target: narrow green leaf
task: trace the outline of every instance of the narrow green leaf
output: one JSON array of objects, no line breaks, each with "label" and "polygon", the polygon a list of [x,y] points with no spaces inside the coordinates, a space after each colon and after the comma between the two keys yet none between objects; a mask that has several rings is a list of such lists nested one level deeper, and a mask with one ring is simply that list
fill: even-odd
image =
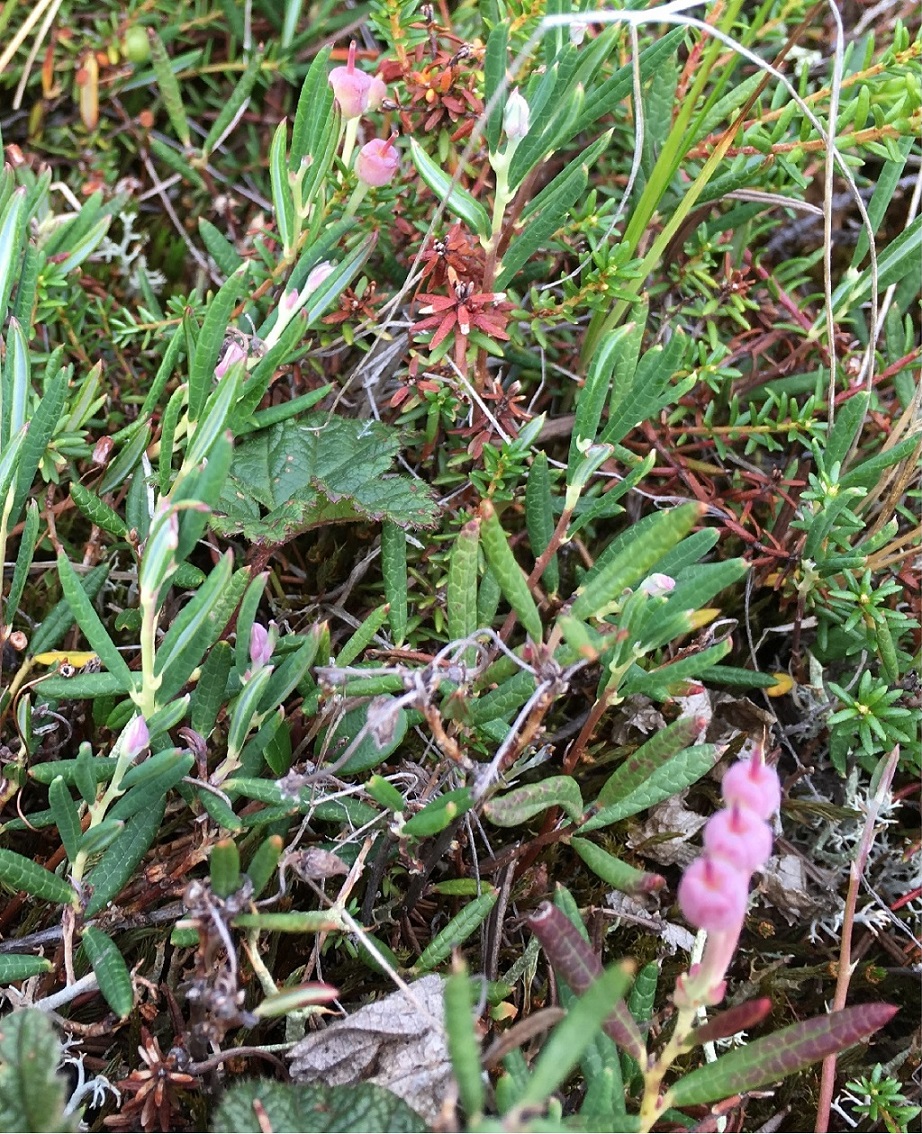
[{"label": "narrow green leaf", "polygon": [[470,637],[478,628],[477,590],[478,556],[480,533],[480,520],[475,518],[465,523],[455,541],[450,555],[446,591],[446,608],[449,640],[455,641]]},{"label": "narrow green leaf", "polygon": [[826,439],[823,448],[823,459],[826,470],[831,470],[836,463],[841,464],[860,435],[870,400],[870,393],[866,390],[857,392],[838,407],[835,422]]},{"label": "narrow green leaf", "polygon": [[[547,455],[542,449],[535,454],[526,484],[525,509],[526,525],[532,554],[538,559],[549,546],[555,527],[555,519]],[[558,557],[556,553],[551,558],[542,575],[542,581],[551,593],[557,593],[560,583]]]},{"label": "narrow green leaf", "polygon": [[491,231],[491,222],[487,210],[466,190],[459,185],[452,183],[452,178],[431,159],[415,138],[409,138],[411,157],[421,178],[438,199],[445,202],[449,211],[465,222],[475,235],[485,238],[489,236]]},{"label": "narrow green leaf", "polygon": [[239,889],[241,882],[240,860],[239,851],[233,839],[224,838],[213,845],[209,859],[209,868],[212,891],[221,899],[227,899]]},{"label": "narrow green leaf", "polygon": [[810,1065],[866,1039],[886,1024],[898,1011],[896,1007],[883,1003],[866,1003],[852,1006],[790,1025],[768,1036],[749,1042],[688,1074],[669,1088],[666,1097],[666,1104],[679,1107],[697,1106],[755,1089],[793,1074]]},{"label": "narrow green leaf", "polygon": [[0,1110],[5,1131],[61,1131],[74,1129],[74,1121],[64,1114],[66,1079],[56,1071],[61,1060],[61,1046],[48,1016],[40,1010],[28,1008],[5,1013],[0,1029]]},{"label": "narrow green leaf", "polygon": [[[246,274],[246,264],[228,279],[209,303],[189,369],[188,415],[190,422],[198,422],[214,382],[214,372],[227,331],[231,315],[241,293]],[[190,465],[196,465],[207,456],[207,452],[194,455],[190,454],[187,460]],[[223,429],[226,418],[226,412],[217,429]]]},{"label": "narrow green leaf", "polygon": [[284,258],[292,258],[298,234],[298,221],[290,183],[286,152],[287,140],[287,119],[282,119],[275,130],[269,153],[269,170],[273,204],[278,230],[281,237]]},{"label": "narrow green leaf", "polygon": [[443,991],[444,1017],[447,1045],[458,1090],[460,1100],[469,1123],[476,1125],[484,1107],[484,1077],[481,1065],[480,1047],[477,1036],[473,1011],[474,1003],[470,979],[465,968],[462,964],[453,971],[445,982]]},{"label": "narrow green leaf", "polygon": [[100,991],[115,1014],[121,1019],[127,1018],[133,1007],[134,997],[131,979],[126,963],[120,951],[108,935],[94,926],[85,926],[82,936],[82,943],[97,979]]},{"label": "narrow green leaf", "polygon": [[558,775],[549,777],[536,783],[523,786],[489,801],[484,810],[488,819],[497,826],[504,827],[518,826],[534,816],[558,805],[575,823],[579,821],[583,813],[582,793],[576,780],[569,776]]},{"label": "narrow green leaf", "polygon": [[223,140],[226,132],[235,118],[244,111],[261,70],[263,62],[263,53],[259,49],[252,52],[246,66],[229,98],[224,102],[209,131],[202,145],[203,158],[207,161],[212,152]]},{"label": "narrow green leaf", "polygon": [[532,1070],[528,1085],[520,1101],[521,1106],[539,1105],[563,1083],[575,1067],[583,1053],[596,1036],[618,1001],[622,998],[630,983],[631,971],[627,963],[623,962],[604,971],[570,1010],[565,1018],[548,1037]]},{"label": "narrow green leaf", "polygon": [[241,267],[243,259],[227,238],[209,221],[201,216],[198,221],[200,235],[207,251],[220,270],[228,277]]},{"label": "narrow green leaf", "polygon": [[635,323],[627,323],[604,336],[595,352],[583,386],[579,393],[567,464],[567,483],[571,484],[576,465],[581,461],[586,444],[595,442],[604,408],[609,399],[615,358],[625,352],[625,344],[631,340],[635,331]]},{"label": "narrow green leaf", "polygon": [[178,138],[185,149],[191,148],[191,136],[178,83],[173,71],[171,62],[161,39],[154,29],[148,27],[148,35],[151,47],[151,63],[169,119]]},{"label": "narrow green leaf", "polygon": [[[0,985],[6,985],[40,975],[54,971],[54,966],[50,960],[46,958],[25,954],[5,954],[0,956]],[[8,1112],[4,1112],[4,1117],[8,1119]],[[2,1091],[0,1091],[0,1099],[2,1099]]]},{"label": "narrow green leaf", "polygon": [[651,419],[666,405],[678,399],[694,381],[693,377],[676,384],[671,380],[681,365],[688,346],[688,338],[677,329],[665,347],[654,346],[642,356],[628,386],[613,389],[613,396],[609,411],[609,420],[600,438],[603,443],[616,444],[640,423]]},{"label": "narrow green leaf", "polygon": [[407,630],[409,580],[407,570],[407,542],[404,530],[386,519],[382,526],[381,545],[382,572],[386,602],[389,608],[388,620],[394,645],[401,646]]},{"label": "narrow green leaf", "polygon": [[214,728],[219,711],[224,705],[228,680],[232,665],[231,648],[228,642],[219,641],[214,644],[207,656],[191,698],[190,707],[190,717],[192,728],[207,740]]},{"label": "narrow green leaf", "polygon": [[64,594],[76,621],[91,647],[110,673],[125,683],[127,688],[131,688],[134,680],[127,664],[113,642],[83,588],[73,567],[62,550],[57,556],[58,572]]},{"label": "narrow green leaf", "polygon": [[234,665],[238,675],[242,678],[251,665],[250,652],[250,642],[252,629],[259,606],[262,600],[268,573],[264,572],[249,581],[240,604],[236,621],[236,639],[234,649]]},{"label": "narrow green leaf", "polygon": [[73,863],[79,850],[82,834],[81,822],[78,811],[68,788],[61,776],[57,776],[52,782],[49,788],[49,802],[68,860]]},{"label": "narrow green leaf", "polygon": [[155,839],[165,810],[165,801],[160,800],[132,816],[126,823],[122,835],[108,847],[99,861],[89,874],[86,881],[92,892],[84,915],[90,919],[103,911],[110,901],[114,900],[131,877]]},{"label": "narrow green leaf", "polygon": [[266,888],[276,871],[284,844],[282,838],[276,834],[265,839],[259,846],[250,861],[246,871],[253,888],[253,899],[258,898]]},{"label": "narrow green leaf", "polygon": [[422,809],[403,824],[402,833],[407,836],[418,838],[430,837],[442,831],[458,818],[470,810],[474,802],[470,789],[462,788],[447,793],[427,803]]},{"label": "narrow green leaf", "polygon": [[644,519],[606,550],[580,585],[570,609],[572,616],[579,619],[600,618],[618,606],[624,589],[641,581],[657,564],[660,559],[686,535],[694,524],[704,515],[705,507],[697,503],[687,503],[667,512],[656,513]]},{"label": "narrow green leaf", "polygon": [[57,904],[68,905],[74,901],[75,892],[69,883],[31,860],[17,853],[7,849],[0,849],[0,882],[15,891],[23,891],[37,898]]},{"label": "narrow green leaf", "polygon": [[601,809],[578,829],[583,834],[610,825],[626,817],[643,811],[682,791],[705,775],[716,763],[720,756],[720,748],[711,744],[702,744],[685,749],[652,773],[648,779],[615,803]]},{"label": "narrow green leaf", "polygon": [[500,19],[495,23],[488,36],[484,57],[484,106],[488,105],[496,95],[497,101],[488,118],[485,130],[485,137],[490,154],[495,154],[499,147],[502,132],[503,112],[506,100],[506,94],[502,93],[497,96],[497,92],[502,91],[506,76],[509,28],[506,19]]},{"label": "narrow green leaf", "polygon": [[65,402],[68,383],[68,371],[62,367],[46,384],[42,397],[30,419],[29,429],[20,452],[16,482],[16,489],[11,517],[17,517],[32,489],[34,479],[40,463],[44,457],[59,422]]},{"label": "narrow green leaf", "polygon": [[534,643],[540,642],[543,636],[540,614],[528,587],[526,575],[518,564],[509,545],[500,521],[490,501],[486,500],[480,504],[481,531],[480,537],[487,560],[496,577],[502,592]]},{"label": "narrow green leaf", "polygon": [[324,146],[324,135],[332,124],[334,95],[328,79],[328,63],[331,51],[331,46],[325,46],[314,57],[301,89],[295,114],[290,151],[290,168],[292,172],[297,172],[304,158],[316,163]]},{"label": "narrow green leaf", "polygon": [[345,667],[350,665],[359,658],[387,619],[388,611],[383,607],[379,607],[368,615],[343,646],[336,657],[336,666]]},{"label": "narrow green leaf", "polygon": [[125,538],[128,534],[128,526],[122,518],[107,503],[103,501],[94,493],[77,481],[72,481],[69,486],[70,495],[79,509],[88,520],[103,530],[120,538]]},{"label": "narrow green leaf", "polygon": [[600,878],[615,889],[627,894],[638,894],[654,892],[663,888],[667,882],[662,876],[640,870],[612,855],[588,840],[574,837],[571,841],[572,847],[587,866]]},{"label": "narrow green leaf", "polygon": [[481,895],[470,902],[436,935],[422,953],[414,966],[414,971],[421,973],[432,970],[449,956],[453,950],[463,944],[484,922],[498,900],[499,892],[493,888],[487,888]]},{"label": "narrow green leaf", "polygon": [[4,621],[7,626],[11,626],[16,616],[29,575],[38,538],[39,520],[39,504],[33,500],[28,504],[14,569],[4,607]]},{"label": "narrow green leaf", "polygon": [[[18,266],[19,260],[25,245],[26,205],[26,189],[22,185],[14,190],[6,204],[0,219],[0,322],[6,317],[8,303],[13,284],[19,277]],[[8,442],[10,434],[6,433],[0,439],[4,443]]]},{"label": "narrow green leaf", "polygon": [[706,728],[707,722],[704,717],[683,717],[657,732],[624,761],[605,783],[595,803],[598,808],[607,807],[624,798],[641,785],[673,758],[693,743],[698,735]]}]

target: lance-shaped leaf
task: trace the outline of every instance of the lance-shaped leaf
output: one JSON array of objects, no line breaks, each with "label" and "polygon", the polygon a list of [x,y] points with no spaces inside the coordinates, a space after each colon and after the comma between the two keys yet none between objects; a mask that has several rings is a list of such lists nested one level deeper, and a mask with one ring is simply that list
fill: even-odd
[{"label": "lance-shaped leaf", "polygon": [[446,599],[449,639],[454,640],[467,638],[478,629],[477,615],[477,579],[480,520],[475,518],[464,524],[456,539],[450,556],[446,589]]},{"label": "lance-shaped leaf", "polygon": [[572,847],[590,869],[609,885],[622,892],[629,894],[649,893],[662,889],[666,883],[664,878],[657,874],[643,871],[620,859],[585,839],[573,838],[571,842]]},{"label": "lance-shaped leaf", "polygon": [[26,954],[5,954],[0,957],[0,985],[7,985],[13,982],[27,979],[53,971],[55,966],[47,958]]},{"label": "lance-shaped leaf", "polygon": [[575,823],[583,815],[583,802],[579,785],[571,776],[550,776],[539,782],[518,788],[488,802],[484,812],[493,824],[502,827],[517,826],[554,806],[559,806]]},{"label": "lance-shaped leaf", "polygon": [[434,968],[449,956],[454,948],[458,947],[472,935],[486,919],[496,903],[499,893],[495,888],[487,888],[484,893],[467,904],[436,936],[423,951],[414,967],[417,972],[426,972]]},{"label": "lance-shaped leaf", "polygon": [[83,946],[97,978],[99,988],[110,1007],[120,1019],[126,1018],[133,1008],[133,989],[130,975],[125,961],[118,948],[109,936],[94,926],[87,926],[83,932]]},{"label": "lance-shaped leaf", "polygon": [[435,163],[415,139],[411,137],[410,142],[411,157],[421,178],[432,191],[440,202],[444,201],[449,211],[465,222],[476,235],[484,238],[490,235],[491,229],[490,216],[482,204],[458,184],[453,183],[452,177]]},{"label": "lance-shaped leaf", "polygon": [[542,628],[540,614],[528,587],[527,578],[515,558],[491,501],[483,501],[480,506],[481,526],[481,542],[488,562],[499,583],[502,592],[528,634],[535,643],[542,641]]},{"label": "lance-shaped leaf", "polygon": [[712,1043],[743,1031],[747,1031],[758,1025],[771,1012],[772,1002],[766,997],[752,1000],[736,1005],[722,1012],[695,1029],[690,1037],[692,1042],[696,1044]]},{"label": "lance-shaped leaf", "polygon": [[165,801],[162,799],[139,811],[130,818],[118,838],[108,846],[99,861],[86,878],[87,884],[93,891],[84,913],[88,918],[100,913],[117,895],[131,877],[156,837],[165,809]]},{"label": "lance-shaped leaf", "polygon": [[661,512],[647,517],[617,539],[603,554],[578,588],[570,613],[577,618],[601,617],[619,604],[623,589],[636,585],[658,564],[659,560],[681,540],[704,514],[705,505],[689,503],[667,512]]},{"label": "lance-shaped leaf", "polygon": [[6,1013],[0,1029],[0,1112],[3,1129],[11,1131],[61,1131],[74,1129],[73,1120],[64,1116],[66,1080],[56,1072],[61,1056],[61,1048],[49,1017],[40,1010],[29,1008]]},{"label": "lance-shaped leaf", "polygon": [[68,904],[73,901],[75,894],[69,883],[26,857],[7,849],[0,849],[0,881],[14,891],[23,891],[35,897],[59,904]]},{"label": "lance-shaped leaf", "polygon": [[721,750],[716,745],[704,744],[688,748],[674,756],[624,797],[600,810],[579,828],[581,834],[612,824],[625,817],[636,814],[680,792],[702,777],[712,768],[719,758]]},{"label": "lance-shaped leaf", "polygon": [[[602,964],[590,946],[564,912],[548,902],[543,902],[528,920],[528,924],[544,949],[554,969],[576,995],[583,995],[602,974]],[[645,1060],[646,1050],[638,1029],[623,999],[617,999],[603,1025],[603,1029],[610,1038],[639,1062]]]},{"label": "lance-shaped leaf", "polygon": [[886,1024],[898,1011],[897,1006],[876,1002],[853,1006],[791,1025],[737,1049],[692,1072],[668,1089],[665,1104],[678,1107],[696,1106],[755,1089],[795,1073],[812,1064],[864,1040]]},{"label": "lance-shaped leaf", "polygon": [[706,726],[707,722],[703,717],[683,717],[655,734],[623,762],[603,786],[596,801],[596,806],[600,808],[607,807],[625,797],[650,778],[652,774],[692,743]]}]

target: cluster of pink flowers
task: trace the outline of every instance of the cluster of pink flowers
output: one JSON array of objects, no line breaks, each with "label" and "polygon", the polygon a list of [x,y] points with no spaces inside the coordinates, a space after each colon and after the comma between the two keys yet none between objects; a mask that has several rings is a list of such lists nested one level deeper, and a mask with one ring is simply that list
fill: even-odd
[{"label": "cluster of pink flowers", "polygon": [[778,810],[781,795],[780,782],[776,771],[765,763],[759,748],[750,759],[738,762],[727,771],[721,787],[725,808],[711,817],[704,829],[704,851],[684,872],[678,891],[678,899],[683,915],[693,925],[708,932],[708,941],[702,961],[677,986],[677,1000],[715,1005],[723,998],[725,983],[723,978],[736,947],[746,912],[751,875],[770,858],[773,836],[768,820]]},{"label": "cluster of pink flowers", "polygon": [[[382,80],[356,68],[355,64],[356,46],[354,40],[350,46],[347,64],[333,69],[330,73],[329,80],[344,120],[348,123],[354,123],[367,112],[378,108],[386,95],[386,86]],[[355,169],[359,180],[370,186],[379,187],[389,184],[397,170],[399,155],[394,144],[396,133],[385,139],[373,139],[361,147],[356,162]]]}]

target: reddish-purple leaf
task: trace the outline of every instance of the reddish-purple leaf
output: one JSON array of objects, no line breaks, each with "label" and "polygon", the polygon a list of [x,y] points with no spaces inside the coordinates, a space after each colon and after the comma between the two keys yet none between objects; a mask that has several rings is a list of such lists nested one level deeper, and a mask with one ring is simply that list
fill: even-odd
[{"label": "reddish-purple leaf", "polygon": [[[545,951],[554,969],[577,996],[582,996],[603,972],[601,962],[564,912],[545,901],[527,921]],[[623,1000],[619,1000],[603,1026],[604,1031],[620,1047],[642,1065],[646,1062],[646,1050],[635,1021]]]},{"label": "reddish-purple leaf", "polygon": [[751,1000],[732,1007],[722,1012],[695,1030],[690,1038],[695,1044],[702,1044],[719,1040],[734,1035],[739,1032],[751,1029],[763,1020],[771,1010],[771,1001],[768,997],[755,1000]]},{"label": "reddish-purple leaf", "polygon": [[898,1010],[895,1006],[878,1002],[853,1006],[791,1025],[723,1056],[714,1062],[692,1072],[673,1085],[667,1093],[666,1105],[680,1107],[703,1104],[726,1098],[781,1079],[865,1039],[888,1022]]}]

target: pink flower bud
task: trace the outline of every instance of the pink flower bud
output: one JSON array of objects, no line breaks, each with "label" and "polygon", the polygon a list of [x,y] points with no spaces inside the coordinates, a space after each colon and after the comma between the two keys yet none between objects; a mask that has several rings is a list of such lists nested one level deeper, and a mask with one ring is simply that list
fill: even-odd
[{"label": "pink flower bud", "polygon": [[148,747],[150,739],[148,727],[142,716],[134,716],[126,727],[123,736],[123,742],[126,753],[131,760],[136,760],[139,755]]},{"label": "pink flower bud", "polygon": [[710,857],[706,852],[693,862],[684,872],[678,888],[678,902],[684,916],[690,924],[708,931],[730,931],[741,927],[747,905],[749,874],[723,859]]},{"label": "pink flower bud", "polygon": [[247,358],[247,353],[243,346],[235,341],[230,343],[215,369],[215,377],[219,379],[223,378],[233,365],[240,362],[245,362]]},{"label": "pink flower bud", "polygon": [[393,144],[397,134],[392,134],[388,139],[374,139],[363,146],[359,152],[355,167],[358,178],[370,186],[381,187],[390,183],[396,172],[399,161],[399,153]]},{"label": "pink flower bud", "polygon": [[322,261],[316,265],[310,271],[301,293],[305,299],[314,293],[326,280],[333,272],[335,268],[334,264],[328,261]]},{"label": "pink flower bud", "polygon": [[386,94],[386,86],[381,80],[355,68],[356,45],[354,40],[350,45],[347,65],[334,68],[328,77],[344,119],[358,118],[367,111],[376,109],[382,102]]},{"label": "pink flower bud", "polygon": [[780,782],[776,770],[765,763],[760,749],[748,760],[740,761],[730,767],[724,776],[721,786],[722,795],[727,805],[737,804],[751,809],[761,818],[766,820],[779,809],[781,796]]},{"label": "pink flower bud", "polygon": [[503,128],[508,138],[514,142],[519,141],[527,135],[530,127],[530,111],[529,104],[518,90],[513,90],[508,97],[503,114]]},{"label": "pink flower bud", "polygon": [[704,829],[703,842],[707,853],[712,857],[723,858],[740,869],[749,873],[764,866],[771,854],[772,832],[768,824],[750,808],[734,803],[731,807],[718,812],[710,818]]},{"label": "pink flower bud", "polygon": [[249,644],[249,654],[251,662],[255,668],[261,667],[270,661],[273,649],[272,637],[269,630],[260,623],[254,622],[251,628]]},{"label": "pink flower bud", "polygon": [[660,573],[654,573],[647,577],[640,585],[640,591],[651,597],[662,597],[669,593],[674,589],[676,584],[674,579],[667,575]]}]

